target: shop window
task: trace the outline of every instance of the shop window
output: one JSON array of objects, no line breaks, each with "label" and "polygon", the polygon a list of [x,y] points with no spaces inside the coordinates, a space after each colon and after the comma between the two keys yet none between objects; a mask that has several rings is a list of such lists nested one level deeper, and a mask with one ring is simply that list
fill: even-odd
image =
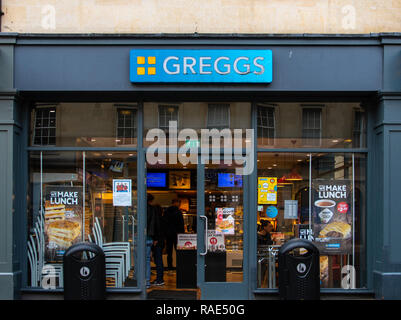
[{"label": "shop window", "polygon": [[220,130],[226,128],[230,128],[230,104],[208,104],[207,123],[207,128],[210,129],[218,129]]},{"label": "shop window", "polygon": [[[201,146],[201,141],[202,129],[211,129],[216,128],[220,130],[224,128],[237,129],[243,129],[242,145],[244,149],[246,140],[245,129],[251,129],[251,102],[229,102],[222,104],[203,102],[197,102],[182,102],[178,105],[153,102],[145,102],[143,107],[144,121],[144,146],[149,148],[157,139],[153,137],[154,131],[151,129],[158,128],[168,130],[168,120],[178,120],[178,133],[182,133],[184,129],[191,129],[193,134],[187,137],[186,141],[177,141],[178,148],[186,144],[190,147]],[[167,139],[163,140],[162,136],[159,141],[168,145],[172,142]],[[209,139],[209,143],[212,143],[212,139]],[[238,146],[240,141],[236,140]]]},{"label": "shop window", "polygon": [[366,113],[360,103],[327,102],[316,104],[302,104],[293,102],[277,103],[272,104],[267,102],[257,104],[257,117],[258,139],[257,143],[260,148],[275,148],[290,149],[316,147],[336,149],[359,148],[366,148]]},{"label": "shop window", "polygon": [[117,112],[117,136],[116,140],[117,144],[121,145],[125,145],[129,144],[130,145],[135,144],[137,135],[137,110],[133,108],[118,107]]},{"label": "shop window", "polygon": [[274,145],[275,133],[275,110],[274,106],[258,105],[257,110],[258,110],[257,119],[258,140],[259,140],[261,144],[266,145]]},{"label": "shop window", "polygon": [[356,148],[364,147],[365,143],[364,141],[366,133],[365,132],[365,114],[364,112],[359,110],[355,110],[354,113],[353,135],[353,147]]},{"label": "shop window", "polygon": [[321,120],[321,116],[322,112],[321,108],[303,108],[302,113],[302,136],[304,143],[304,145],[309,146],[321,146],[321,127],[322,129]]},{"label": "shop window", "polygon": [[[64,288],[63,269],[63,255],[66,249],[77,242],[88,241],[98,244],[104,250],[106,257],[106,282],[108,287],[137,287],[136,265],[137,257],[137,160],[136,153],[116,152],[64,152],[50,151],[48,152],[31,152],[30,157],[30,200],[28,214],[28,286],[46,289]],[[119,184],[129,191],[121,198],[117,191]]]},{"label": "shop window", "polygon": [[322,288],[339,288],[348,289],[344,276],[348,270],[355,270],[353,281],[354,288],[366,287],[366,176],[366,158],[365,154],[349,153],[259,153],[257,161],[258,168],[257,201],[258,249],[257,254],[258,288],[278,288],[277,267],[277,252],[284,243],[293,238],[302,238],[312,241],[320,250],[320,275]]},{"label": "shop window", "polygon": [[166,134],[166,136],[168,136],[169,130],[169,122],[172,121],[177,121],[177,127],[178,125],[178,113],[179,107],[175,105],[159,105],[159,128],[163,130]]},{"label": "shop window", "polygon": [[93,147],[97,148],[114,147],[118,146],[123,147],[137,147],[137,135],[138,121],[136,104],[95,103],[91,102],[85,103],[75,103],[61,102],[54,106],[42,106],[34,108],[31,114],[31,134],[30,141],[32,146],[45,145],[53,145],[59,147]]},{"label": "shop window", "polygon": [[33,130],[32,145],[56,145],[56,106],[51,107],[36,107],[33,112],[34,116],[33,122],[34,124]]}]

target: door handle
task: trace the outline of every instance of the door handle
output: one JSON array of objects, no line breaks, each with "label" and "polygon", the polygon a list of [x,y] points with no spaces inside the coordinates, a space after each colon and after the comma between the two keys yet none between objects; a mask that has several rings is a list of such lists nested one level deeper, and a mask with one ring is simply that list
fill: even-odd
[{"label": "door handle", "polygon": [[207,243],[208,227],[208,221],[207,217],[203,215],[204,216],[200,216],[200,218],[204,218],[205,220],[205,251],[200,253],[200,255],[204,256],[206,255],[208,250],[207,246],[208,242]]}]

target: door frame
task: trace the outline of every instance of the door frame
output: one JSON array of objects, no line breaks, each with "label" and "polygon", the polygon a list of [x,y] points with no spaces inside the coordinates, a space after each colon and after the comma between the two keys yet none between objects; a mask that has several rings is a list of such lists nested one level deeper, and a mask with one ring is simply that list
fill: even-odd
[{"label": "door frame", "polygon": [[249,199],[250,181],[251,175],[244,175],[243,178],[243,233],[243,282],[205,282],[205,255],[200,254],[206,250],[206,237],[205,232],[206,224],[205,220],[201,218],[205,212],[205,165],[198,161],[197,170],[197,285],[200,290],[200,298],[203,300],[218,300],[222,299],[235,300],[244,300],[249,299],[249,243],[249,222],[250,214]]}]

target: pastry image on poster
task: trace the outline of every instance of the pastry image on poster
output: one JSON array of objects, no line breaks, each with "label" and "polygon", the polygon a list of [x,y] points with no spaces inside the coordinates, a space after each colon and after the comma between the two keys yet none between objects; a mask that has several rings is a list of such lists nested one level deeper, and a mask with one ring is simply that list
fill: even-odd
[{"label": "pastry image on poster", "polygon": [[45,186],[44,214],[45,222],[45,255],[46,261],[62,262],[64,251],[72,245],[80,241],[82,233],[82,187],[56,186]]},{"label": "pastry image on poster", "polygon": [[312,203],[313,221],[313,230],[315,241],[315,245],[318,247],[321,254],[329,255],[334,254],[350,254],[352,251],[352,210],[350,210],[352,203],[351,181],[346,180],[316,180],[313,184],[314,188],[317,192],[314,195]]},{"label": "pastry image on poster", "polygon": [[234,226],[235,228],[234,209],[235,208],[216,208],[216,224],[215,222],[216,229],[215,229],[217,233],[221,233],[225,234],[232,235],[235,233]]}]

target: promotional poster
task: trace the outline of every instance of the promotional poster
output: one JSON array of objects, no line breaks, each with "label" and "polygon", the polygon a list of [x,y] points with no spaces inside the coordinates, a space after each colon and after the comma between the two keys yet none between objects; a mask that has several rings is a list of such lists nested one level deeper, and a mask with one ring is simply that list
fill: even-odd
[{"label": "promotional poster", "polygon": [[196,250],[197,248],[197,234],[177,234],[177,250]]},{"label": "promotional poster", "polygon": [[224,234],[216,232],[215,230],[209,230],[208,233],[208,251],[211,252],[222,252],[226,251],[225,244],[225,238]]},{"label": "promotional poster", "polygon": [[314,189],[317,191],[312,199],[313,224],[314,242],[319,249],[320,253],[329,255],[334,254],[348,254],[352,253],[352,197],[351,182],[347,180],[316,180],[313,184]]},{"label": "promotional poster", "polygon": [[275,177],[258,177],[258,204],[277,204],[277,178]]},{"label": "promotional poster", "polygon": [[216,231],[217,233],[221,233],[229,235],[233,235],[235,233],[234,228],[234,221],[235,223],[234,214],[234,208],[216,208]]},{"label": "promotional poster", "polygon": [[128,206],[128,207],[132,206],[132,180],[130,179],[113,179],[113,206]]},{"label": "promotional poster", "polygon": [[44,215],[45,219],[45,257],[46,261],[62,261],[64,251],[73,244],[81,241],[82,219],[82,205],[82,187],[58,186],[45,186],[45,211]]}]

